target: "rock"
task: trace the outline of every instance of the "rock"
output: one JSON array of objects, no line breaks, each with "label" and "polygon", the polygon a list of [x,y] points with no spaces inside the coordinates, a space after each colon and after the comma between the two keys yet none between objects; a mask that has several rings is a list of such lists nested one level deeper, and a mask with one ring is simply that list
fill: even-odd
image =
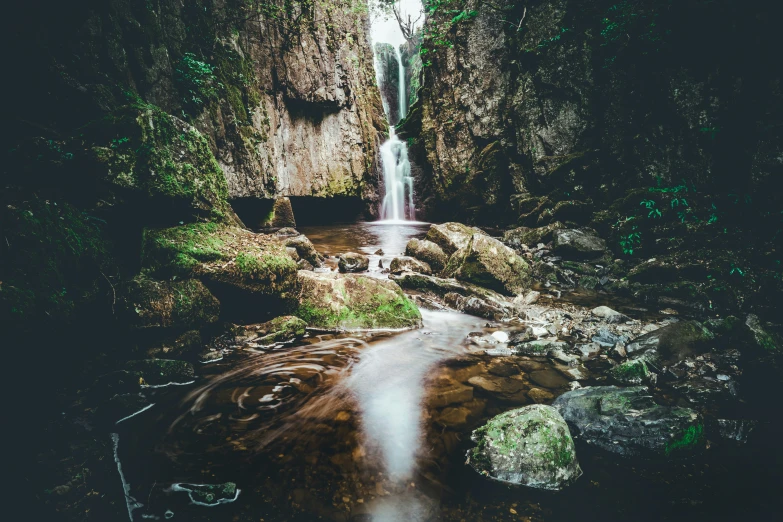
[{"label": "rock", "polygon": [[557,371],[559,372],[570,381],[575,381],[584,380],[588,377],[578,368],[568,368],[556,367]]},{"label": "rock", "polygon": [[781,345],[780,339],[777,339],[764,328],[756,315],[752,314],[748,314],[745,324],[750,331],[757,346],[767,353],[780,353],[782,344]]},{"label": "rock", "polygon": [[374,255],[382,256],[385,255],[384,251],[381,249],[379,249],[374,252]]},{"label": "rock", "polygon": [[467,408],[461,407],[447,407],[435,416],[435,421],[445,427],[458,427],[466,424],[470,412]]},{"label": "rock", "polygon": [[393,259],[390,266],[390,270],[392,274],[399,274],[407,271],[425,274],[426,275],[432,275],[432,270],[428,264],[415,258],[407,256],[403,256],[401,257],[397,257]]},{"label": "rock", "polygon": [[557,398],[553,404],[568,423],[584,441],[610,452],[625,456],[669,457],[691,455],[705,448],[704,429],[700,416],[693,410],[685,408],[662,406],[655,403],[645,387],[620,388],[613,386],[587,387],[568,392]]},{"label": "rock", "polygon": [[140,393],[128,393],[130,394],[114,395],[100,405],[96,410],[96,417],[101,422],[105,424],[118,424],[150,408],[153,404],[147,397]]},{"label": "rock", "polygon": [[717,419],[717,431],[721,439],[740,444],[746,444],[749,436],[756,427],[758,422],[754,420],[749,420]]},{"label": "rock", "polygon": [[223,353],[219,350],[212,349],[203,351],[198,357],[200,363],[205,364],[216,362],[223,359]]},{"label": "rock", "polygon": [[611,348],[612,347],[619,343],[623,343],[627,341],[626,337],[612,332],[607,327],[602,327],[592,336],[591,340],[603,347]]},{"label": "rock", "polygon": [[190,499],[193,504],[204,506],[216,506],[220,504],[229,503],[234,501],[238,498],[240,491],[233,482],[227,482],[222,484],[196,484],[178,483],[171,486],[171,491],[181,491],[188,492]]},{"label": "rock", "polygon": [[468,245],[473,235],[478,234],[484,235],[484,232],[477,228],[468,226],[454,222],[449,222],[431,226],[425,238],[425,239],[438,245],[447,256],[451,256],[456,251]]},{"label": "rock", "polygon": [[505,311],[499,307],[492,304],[478,297],[465,297],[455,292],[451,292],[444,296],[444,301],[446,305],[456,310],[487,319],[496,320],[500,320],[506,316]]},{"label": "rock", "polygon": [[209,283],[227,286],[256,295],[290,298],[296,294],[297,284],[297,266],[287,253],[279,238],[253,233],[244,229],[210,223],[195,223],[167,229],[147,229],[144,233],[142,256],[142,267],[153,273],[166,277],[197,277]]},{"label": "rock", "polygon": [[482,391],[493,395],[500,399],[523,403],[527,402],[524,390],[525,386],[523,382],[519,380],[510,378],[493,375],[481,375],[472,377],[468,381],[469,384]]},{"label": "rock", "polygon": [[533,329],[528,326],[523,330],[513,331],[510,336],[508,341],[510,345],[519,345],[524,343],[533,339]]},{"label": "rock", "polygon": [[697,321],[678,321],[636,338],[625,346],[629,356],[645,353],[648,361],[676,362],[703,351],[704,344],[713,339],[714,335]]},{"label": "rock", "polygon": [[568,387],[568,380],[555,370],[551,369],[544,369],[542,370],[534,371],[529,374],[529,377],[531,381],[540,386],[551,389],[556,389]]},{"label": "rock", "polygon": [[509,377],[514,375],[518,375],[521,373],[519,367],[514,363],[513,359],[505,358],[499,358],[491,361],[486,369],[491,374],[503,377]]},{"label": "rock", "polygon": [[439,386],[433,389],[428,397],[428,403],[434,407],[444,407],[449,405],[467,402],[473,399],[473,394],[474,388],[454,381],[448,381],[445,386]]},{"label": "rock", "polygon": [[558,221],[546,226],[537,228],[520,227],[505,232],[503,236],[502,241],[509,246],[516,249],[520,249],[524,245],[530,247],[534,247],[540,243],[549,243],[552,239],[555,231],[566,227]]},{"label": "rock", "polygon": [[338,268],[341,273],[353,273],[366,271],[369,267],[369,258],[362,254],[350,252],[349,253],[341,254],[338,259]]},{"label": "rock", "polygon": [[281,316],[262,324],[247,329],[254,331],[259,335],[251,340],[261,345],[271,345],[277,343],[289,342],[304,336],[307,323],[303,320],[294,316]]},{"label": "rock", "polygon": [[281,228],[285,227],[296,228],[296,223],[291,203],[288,197],[279,197],[275,199],[269,221],[267,226],[276,228],[281,227]]},{"label": "rock", "polygon": [[297,266],[298,270],[304,270],[313,271],[315,268],[310,262],[305,259],[301,259],[297,262]]},{"label": "rock", "polygon": [[557,255],[561,256],[566,259],[591,259],[599,257],[605,253],[606,249],[606,242],[592,233],[581,230],[573,229],[563,229],[554,231],[553,240],[553,252]]},{"label": "rock", "polygon": [[478,446],[468,451],[467,461],[478,473],[500,481],[546,490],[560,490],[576,480],[583,474],[576,458],[574,444],[567,425],[558,412],[553,407],[542,405],[531,405],[504,413],[493,418],[472,433],[471,438]]},{"label": "rock", "polygon": [[583,344],[577,345],[576,344],[575,349],[585,358],[590,358],[595,357],[600,354],[602,348],[600,344],[595,342]]},{"label": "rock", "polygon": [[448,261],[448,256],[439,245],[431,241],[412,238],[406,245],[405,255],[417,259],[426,263],[430,266],[433,272],[438,273],[442,271]]},{"label": "rock", "polygon": [[400,287],[392,281],[352,274],[320,273],[299,271],[299,281],[301,290],[299,303],[295,315],[303,319],[309,326],[334,331],[377,329],[415,328],[421,326],[421,316],[417,307],[409,298],[404,295]]},{"label": "rock", "polygon": [[644,360],[634,360],[632,359],[624,362],[614,367],[610,372],[611,376],[617,381],[622,384],[631,385],[638,385],[648,381],[650,377],[650,373]]},{"label": "rock", "polygon": [[199,280],[192,279],[181,281],[160,281],[139,275],[122,286],[118,293],[118,316],[127,324],[136,329],[178,329],[182,330],[200,327],[217,322],[220,311],[220,303]]},{"label": "rock", "polygon": [[444,298],[448,293],[455,293],[464,297],[475,297],[493,307],[504,311],[504,313],[513,314],[515,309],[503,296],[496,292],[467,282],[459,282],[453,279],[448,279],[407,272],[400,275],[391,275],[390,279],[398,283],[404,289],[430,293]]},{"label": "rock", "polygon": [[[296,233],[297,235],[282,238],[283,245],[289,248],[293,248],[301,260],[305,260],[314,267],[319,267],[323,262],[323,256],[317,252],[313,244],[305,235]],[[290,229],[282,229],[285,230],[292,230]]]},{"label": "rock", "polygon": [[591,313],[595,316],[604,319],[606,322],[611,324],[624,322],[629,320],[629,318],[623,314],[612,309],[606,306],[600,306],[591,310]]},{"label": "rock", "polygon": [[540,292],[533,290],[527,292],[518,296],[514,300],[514,304],[529,305],[533,304],[538,301],[540,296]]},{"label": "rock", "polygon": [[527,393],[529,398],[536,403],[542,403],[550,401],[554,399],[554,395],[548,391],[541,388],[531,388]]},{"label": "rock", "polygon": [[500,343],[507,343],[509,340],[509,336],[506,332],[500,331],[495,331],[490,335],[494,338]]},{"label": "rock", "polygon": [[293,227],[283,227],[273,233],[274,236],[280,238],[284,238],[282,239],[289,238],[298,236],[302,235]]},{"label": "rock", "polygon": [[515,345],[514,348],[517,353],[524,355],[532,355],[545,356],[552,350],[564,350],[568,348],[568,344],[560,341],[538,340],[525,342],[519,345]]},{"label": "rock", "polygon": [[129,360],[124,367],[131,372],[135,372],[144,380],[144,384],[152,386],[163,386],[174,383],[178,384],[189,383],[195,379],[195,373],[192,364],[184,361],[164,359]]},{"label": "rock", "polygon": [[524,291],[529,287],[531,269],[527,262],[519,256],[511,249],[497,240],[482,233],[473,235],[465,246],[456,251],[450,258],[444,271],[444,275],[491,289],[506,295],[515,295]]}]

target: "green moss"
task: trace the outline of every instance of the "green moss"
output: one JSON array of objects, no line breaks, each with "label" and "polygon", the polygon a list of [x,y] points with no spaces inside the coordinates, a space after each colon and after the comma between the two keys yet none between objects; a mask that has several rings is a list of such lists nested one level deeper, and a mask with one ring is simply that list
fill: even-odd
[{"label": "green moss", "polygon": [[666,445],[665,452],[667,456],[673,452],[679,450],[683,450],[692,449],[703,441],[703,425],[699,423],[695,425],[691,425],[682,432],[679,437],[675,438]]},{"label": "green moss", "polygon": [[649,371],[644,361],[639,359],[640,360],[629,360],[622,363],[612,369],[611,372],[612,376],[618,381],[627,384],[638,384],[648,379],[650,375]]}]

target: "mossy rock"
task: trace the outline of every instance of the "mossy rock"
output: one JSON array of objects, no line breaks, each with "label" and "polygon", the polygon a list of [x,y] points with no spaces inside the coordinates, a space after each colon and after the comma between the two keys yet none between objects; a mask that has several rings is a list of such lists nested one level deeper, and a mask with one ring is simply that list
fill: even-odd
[{"label": "mossy rock", "polygon": [[446,255],[451,255],[458,250],[466,246],[470,241],[474,234],[485,234],[482,230],[459,223],[453,222],[448,222],[442,224],[432,225],[426,235],[425,239],[438,245]]},{"label": "mossy rock", "polygon": [[85,137],[94,143],[90,156],[101,177],[98,181],[105,183],[116,199],[125,204],[136,204],[139,208],[138,219],[142,221],[152,216],[159,220],[174,222],[204,220],[236,224],[240,223],[228,202],[228,189],[225,177],[213,154],[205,137],[194,127],[152,105],[138,103],[120,109],[104,119],[94,123],[84,130]]},{"label": "mossy rock", "polygon": [[303,320],[294,316],[281,316],[262,324],[251,328],[248,334],[252,332],[256,334],[252,341],[264,345],[269,345],[284,342],[289,342],[299,338],[305,335],[307,323]]},{"label": "mossy rock", "polygon": [[397,284],[391,281],[353,274],[319,273],[299,271],[301,290],[300,302],[295,315],[305,320],[310,327],[333,331],[413,328],[421,326],[421,315],[415,304],[405,295]]},{"label": "mossy rock", "polygon": [[413,238],[406,245],[405,255],[419,260],[428,264],[435,273],[439,273],[446,265],[448,261],[448,257],[441,247],[437,244],[428,240],[421,240]]},{"label": "mossy rock", "polygon": [[197,223],[173,228],[145,230],[142,253],[142,269],[150,274],[165,277],[199,277],[208,283],[212,282],[263,295],[289,298],[295,295],[297,286],[297,265],[287,252],[284,245],[276,238],[254,233],[241,228],[211,223]]},{"label": "mossy rock", "polygon": [[167,359],[146,359],[138,360],[128,361],[125,366],[127,370],[137,373],[146,385],[159,386],[175,383],[180,384],[188,383],[194,380],[195,374],[192,364],[184,361]]},{"label": "mossy rock", "polygon": [[67,203],[32,198],[22,203],[4,205],[2,210],[3,238],[2,282],[0,282],[0,321],[17,326],[41,320],[70,320],[83,306],[105,297],[106,310],[110,310],[112,289],[108,278],[115,278],[117,271],[109,244],[105,238],[102,221],[97,219]]},{"label": "mossy rock", "polygon": [[622,384],[641,384],[650,379],[650,373],[645,362],[640,359],[630,359],[612,368],[610,373],[615,380]]},{"label": "mossy rock", "polygon": [[499,241],[484,234],[475,234],[469,241],[466,246],[455,252],[451,257],[444,270],[444,274],[465,281],[488,288],[507,295],[516,295],[529,288],[530,283],[531,269],[527,262],[508,247]]},{"label": "mossy rock", "polygon": [[580,477],[582,472],[577,460],[574,443],[566,423],[556,409],[550,406],[536,404],[506,412],[491,419],[483,426],[473,432],[471,438],[478,445],[467,452],[467,462],[480,474],[501,481],[545,490],[560,490]]},{"label": "mossy rock", "polygon": [[171,328],[185,330],[199,327],[216,322],[220,311],[220,303],[199,280],[192,279],[180,281],[158,281],[140,274],[120,288],[120,301],[119,314],[132,328]]},{"label": "mossy rock", "polygon": [[530,247],[534,247],[540,243],[549,243],[553,238],[554,231],[566,228],[561,222],[555,222],[546,226],[537,228],[521,227],[506,231],[503,236],[502,241],[509,246],[513,248],[521,248],[523,244]]}]

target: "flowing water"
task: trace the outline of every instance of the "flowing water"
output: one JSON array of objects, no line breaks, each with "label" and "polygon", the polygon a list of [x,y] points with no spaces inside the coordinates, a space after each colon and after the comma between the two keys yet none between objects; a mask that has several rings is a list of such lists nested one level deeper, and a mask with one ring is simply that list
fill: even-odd
[{"label": "flowing water", "polygon": [[[748,459],[747,454],[723,455],[718,462],[702,460],[663,467],[648,463],[620,463],[580,446],[577,453],[585,475],[563,492],[553,493],[495,483],[482,477],[464,464],[472,430],[493,416],[526,403],[525,391],[534,386],[559,396],[569,385],[548,359],[515,357],[522,371],[504,380],[512,387],[503,395],[486,394],[468,381],[474,376],[488,377],[493,358],[484,353],[488,345],[471,331],[486,336],[499,329],[485,320],[455,312],[422,310],[424,328],[399,334],[310,335],[297,343],[267,348],[250,345],[237,348],[219,362],[199,366],[195,383],[149,390],[154,406],[117,424],[115,436],[117,465],[128,493],[131,520],[246,521],[348,521],[609,520],[672,520],[725,511],[719,500],[743,496],[743,510],[758,500],[762,487],[736,468]],[[305,230],[321,252],[335,253],[347,250],[385,251],[376,258],[382,261],[402,250],[408,238],[422,234],[425,226],[360,223],[309,228]],[[213,484],[234,481],[240,491],[208,506],[191,501],[187,490],[191,484]],[[640,507],[635,499],[642,493],[653,503]],[[501,326],[506,333],[524,325],[511,323]],[[377,268],[371,275],[384,276]]]}]

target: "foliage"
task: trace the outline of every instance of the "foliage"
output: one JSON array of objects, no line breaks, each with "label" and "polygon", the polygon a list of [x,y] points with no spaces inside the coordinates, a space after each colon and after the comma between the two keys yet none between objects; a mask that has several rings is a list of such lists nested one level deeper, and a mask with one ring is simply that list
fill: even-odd
[{"label": "foliage", "polygon": [[218,97],[218,88],[224,86],[218,82],[214,73],[215,67],[203,61],[198,60],[194,53],[185,53],[175,71],[176,78],[183,95],[183,104],[188,112],[195,115],[205,103]]}]

